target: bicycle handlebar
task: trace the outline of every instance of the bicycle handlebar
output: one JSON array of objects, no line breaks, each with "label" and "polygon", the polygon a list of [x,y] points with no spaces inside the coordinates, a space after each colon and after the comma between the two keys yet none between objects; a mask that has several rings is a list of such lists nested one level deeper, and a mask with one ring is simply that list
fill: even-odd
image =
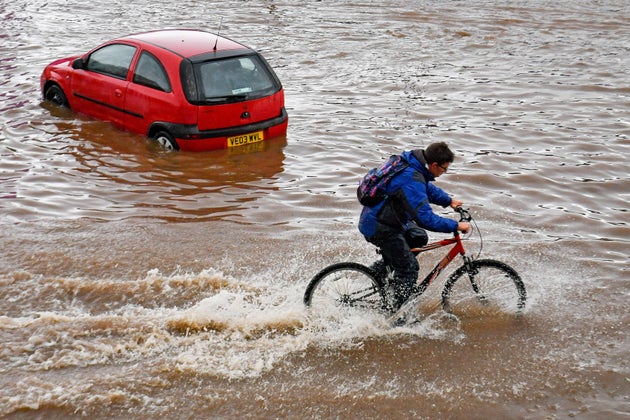
[{"label": "bicycle handlebar", "polygon": [[460,207],[455,208],[455,211],[459,213],[460,215],[460,222],[469,222],[472,220],[472,216],[469,211],[468,209],[465,209],[460,206]]}]

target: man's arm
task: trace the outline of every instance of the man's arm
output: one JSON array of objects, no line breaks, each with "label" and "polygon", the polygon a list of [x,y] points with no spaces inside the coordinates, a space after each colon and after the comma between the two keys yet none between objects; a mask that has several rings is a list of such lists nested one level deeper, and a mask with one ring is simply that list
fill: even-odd
[{"label": "man's arm", "polygon": [[427,196],[429,200],[432,204],[441,205],[439,206],[446,207],[451,205],[452,201],[451,197],[443,190],[430,182],[426,184]]}]

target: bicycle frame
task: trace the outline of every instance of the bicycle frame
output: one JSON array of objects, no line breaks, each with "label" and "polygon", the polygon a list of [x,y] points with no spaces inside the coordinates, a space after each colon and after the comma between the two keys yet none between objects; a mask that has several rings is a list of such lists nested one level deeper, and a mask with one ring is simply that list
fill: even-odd
[{"label": "bicycle frame", "polygon": [[435,266],[431,271],[417,287],[415,295],[419,296],[425,291],[435,278],[437,278],[444,269],[460,254],[464,259],[465,264],[469,264],[469,258],[465,255],[466,253],[459,233],[457,232],[454,237],[434,242],[418,248],[412,248],[411,251],[417,255],[424,252],[451,245],[454,245],[449,251]]}]

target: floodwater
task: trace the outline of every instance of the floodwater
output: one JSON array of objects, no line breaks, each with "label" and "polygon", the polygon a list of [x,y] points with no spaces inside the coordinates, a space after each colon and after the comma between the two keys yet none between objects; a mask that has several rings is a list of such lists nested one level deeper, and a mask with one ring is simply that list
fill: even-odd
[{"label": "floodwater", "polygon": [[[434,1],[430,0],[354,1],[118,1],[14,0],[0,5],[0,416],[23,418],[548,418],[626,419],[630,417],[629,317],[630,183],[630,3],[625,0]],[[222,34],[260,50],[276,70],[285,87],[290,122],[287,136],[251,149],[194,154],[161,152],[138,136],[116,130],[109,125],[41,102],[38,77],[46,64],[59,57],[80,53],[118,35],[167,27],[198,27],[215,31],[222,17]],[[483,235],[483,256],[506,261],[521,274],[529,292],[528,306],[522,319],[485,317],[472,313],[453,320],[434,307],[443,279],[434,284],[423,304],[423,321],[408,327],[388,328],[378,313],[344,320],[334,313],[312,315],[301,305],[302,294],[309,279],[327,264],[347,260],[370,263],[375,254],[356,229],[359,207],[353,192],[362,173],[400,150],[423,147],[436,140],[448,141],[458,158],[437,184],[467,202]],[[465,245],[475,252],[480,248],[474,236]]]}]

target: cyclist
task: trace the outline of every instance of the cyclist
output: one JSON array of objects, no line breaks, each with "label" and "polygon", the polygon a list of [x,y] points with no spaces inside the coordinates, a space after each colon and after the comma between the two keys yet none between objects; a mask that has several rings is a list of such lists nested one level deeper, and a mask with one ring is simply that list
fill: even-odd
[{"label": "cyclist", "polygon": [[469,223],[441,217],[433,212],[430,203],[445,207],[449,206],[454,209],[463,204],[461,200],[454,199],[441,189],[432,183],[435,179],[445,173],[454,159],[454,155],[445,142],[432,143],[424,150],[418,149],[404,152],[400,155],[410,165],[391,179],[387,189],[387,197],[383,202],[371,207],[364,207],[359,220],[359,229],[368,242],[372,243],[378,247],[383,257],[383,261],[379,261],[371,267],[384,276],[386,264],[393,269],[393,279],[390,284],[392,288],[392,310],[396,311],[412,294],[418,277],[419,267],[416,257],[409,249],[423,246],[429,241],[425,229],[437,232],[467,232],[470,228]]}]

